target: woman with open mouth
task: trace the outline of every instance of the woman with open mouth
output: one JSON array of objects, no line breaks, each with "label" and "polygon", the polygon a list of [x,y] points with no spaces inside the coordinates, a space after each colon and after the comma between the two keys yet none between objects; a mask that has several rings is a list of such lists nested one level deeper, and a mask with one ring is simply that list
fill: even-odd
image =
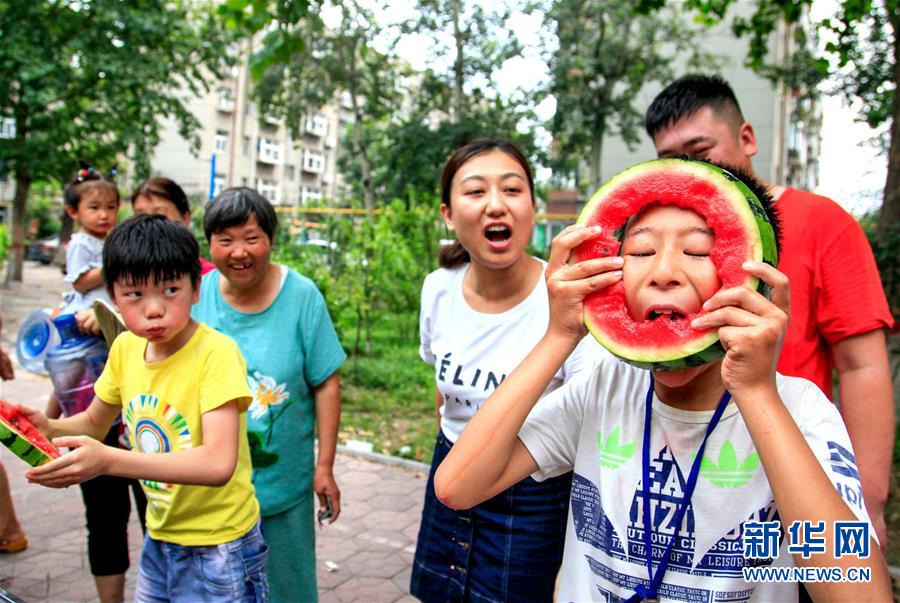
[{"label": "woman with open mouth", "polygon": [[[535,221],[533,173],[526,159],[517,148],[507,142],[483,139],[462,147],[447,161],[441,181],[442,199],[440,210],[449,231],[455,232],[456,242],[442,249],[439,259],[441,268],[427,276],[423,285],[420,324],[420,356],[435,366],[438,433],[411,578],[411,594],[424,601],[513,600],[551,601],[562,556],[572,473],[538,483],[529,477],[495,497],[467,511],[453,511],[438,501],[434,492],[434,472],[477,409],[539,341],[550,319],[543,261],[526,254]],[[546,391],[551,391],[584,370],[592,369],[603,351],[589,336],[580,344]]]}]

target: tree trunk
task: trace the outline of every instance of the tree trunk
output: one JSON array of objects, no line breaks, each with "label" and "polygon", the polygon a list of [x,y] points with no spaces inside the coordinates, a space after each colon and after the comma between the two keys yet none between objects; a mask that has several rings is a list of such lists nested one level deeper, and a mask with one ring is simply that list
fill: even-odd
[{"label": "tree trunk", "polygon": [[357,50],[359,43],[359,38],[355,36],[349,52],[350,70],[348,81],[348,90],[350,94],[355,123],[353,129],[354,144],[359,155],[360,165],[363,182],[363,200],[368,220],[374,224],[374,187],[371,164],[368,153],[367,145],[363,131],[364,116],[362,107],[360,105],[358,91],[358,71],[359,65],[357,55]]},{"label": "tree trunk", "polygon": [[64,209],[60,216],[60,229],[58,234],[59,246],[53,260],[54,265],[65,268],[66,262],[66,245],[70,240],[74,230],[74,222]]},{"label": "tree trunk", "polygon": [[[897,27],[900,23],[900,19],[895,18],[894,37],[894,78],[895,88],[892,101],[890,136],[887,175],[879,221],[876,232],[878,239],[882,241],[887,241],[894,237],[900,236],[900,32]],[[893,309],[900,305],[900,286],[895,282],[887,294]]]},{"label": "tree trunk", "polygon": [[21,282],[24,256],[25,228],[28,193],[32,184],[29,166],[18,164],[15,171],[15,179],[16,185],[13,203],[11,242],[7,276],[7,281]]},{"label": "tree trunk", "polygon": [[374,185],[372,177],[372,170],[366,142],[363,132],[363,117],[362,112],[359,108],[356,100],[354,100],[354,114],[356,122],[353,129],[354,135],[354,141],[358,151],[363,182],[363,195],[364,205],[369,221],[374,223]]},{"label": "tree trunk", "polygon": [[463,93],[464,79],[464,44],[463,33],[460,26],[461,8],[459,0],[451,0],[451,5],[456,53],[454,64],[453,110],[452,113],[453,123],[458,124],[462,122],[464,107],[464,97]]}]

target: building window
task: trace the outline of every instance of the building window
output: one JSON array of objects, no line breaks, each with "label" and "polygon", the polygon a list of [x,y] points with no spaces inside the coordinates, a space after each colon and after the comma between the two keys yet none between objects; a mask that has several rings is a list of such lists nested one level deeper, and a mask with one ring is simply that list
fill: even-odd
[{"label": "building window", "polygon": [[223,174],[216,173],[213,183],[213,195],[216,196],[220,194],[224,190],[226,186],[225,182],[226,180],[225,175]]},{"label": "building window", "polygon": [[322,200],[323,194],[321,188],[304,186],[301,189],[301,203],[305,204],[311,202],[318,202]]},{"label": "building window", "polygon": [[234,107],[234,100],[231,89],[223,87],[218,90],[217,108],[222,111],[229,112],[233,111]]},{"label": "building window", "polygon": [[328,122],[326,118],[320,114],[313,114],[311,115],[307,115],[304,121],[304,132],[317,137],[322,137],[326,135],[328,131]]},{"label": "building window", "polygon": [[282,158],[282,145],[271,139],[267,138],[260,138],[258,141],[258,155],[257,160],[264,163],[279,164]]},{"label": "building window", "polygon": [[259,193],[268,200],[273,203],[278,203],[279,199],[279,189],[278,184],[276,181],[268,179],[256,179],[256,188]]},{"label": "building window", "polygon": [[285,177],[289,180],[294,180],[295,174],[295,170],[293,166],[286,166],[285,169]]},{"label": "building window", "polygon": [[325,166],[325,157],[323,154],[313,150],[305,149],[303,152],[302,169],[307,172],[318,174],[323,173]]},{"label": "building window", "polygon": [[214,140],[214,148],[216,152],[222,152],[224,153],[227,149],[228,135],[228,131],[217,130]]},{"label": "building window", "polygon": [[14,139],[16,136],[16,132],[15,119],[11,117],[5,117],[0,120],[0,138],[5,139]]},{"label": "building window", "polygon": [[248,136],[244,136],[243,139],[243,145],[242,152],[244,156],[248,156],[249,155],[250,145],[251,138]]}]

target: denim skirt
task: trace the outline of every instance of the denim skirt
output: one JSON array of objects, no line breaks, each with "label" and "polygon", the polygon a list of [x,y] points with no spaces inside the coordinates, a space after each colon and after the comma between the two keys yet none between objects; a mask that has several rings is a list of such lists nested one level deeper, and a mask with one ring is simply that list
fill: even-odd
[{"label": "denim skirt", "polygon": [[494,497],[469,510],[455,511],[445,506],[436,498],[434,490],[434,473],[452,446],[441,431],[438,436],[427,486],[411,579],[411,594],[425,602],[490,601],[552,601],[556,578],[562,560],[572,473],[538,482],[529,477]]}]

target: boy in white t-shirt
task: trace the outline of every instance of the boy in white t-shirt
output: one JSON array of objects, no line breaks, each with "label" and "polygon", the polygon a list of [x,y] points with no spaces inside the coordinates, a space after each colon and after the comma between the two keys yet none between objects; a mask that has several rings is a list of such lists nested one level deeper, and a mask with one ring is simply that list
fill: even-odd
[{"label": "boy in white t-shirt", "polygon": [[[570,470],[575,471],[558,600],[796,600],[796,583],[745,581],[744,568],[788,566],[815,568],[862,569],[871,573],[868,582],[808,582],[807,586],[814,599],[890,600],[890,587],[882,555],[874,538],[863,543],[869,551],[849,555],[836,525],[844,521],[874,536],[864,507],[849,438],[836,410],[816,387],[806,380],[776,375],[775,368],[790,309],[788,278],[769,265],[748,261],[742,268],[772,286],[772,301],[745,287],[721,289],[709,253],[716,239],[700,215],[673,205],[651,204],[627,223],[620,257],[604,257],[567,266],[573,248],[600,233],[596,227],[570,226],[556,237],[547,270],[552,318],[543,339],[471,420],[435,476],[437,496],[451,508],[466,508],[490,497],[528,475],[541,479]],[[650,373],[616,360],[603,360],[591,375],[566,384],[533,407],[553,375],[586,332],[582,318],[585,295],[623,280],[629,313],[647,317],[654,308],[673,308],[684,315],[705,310],[691,325],[698,329],[716,328],[727,353],[722,359],[687,370]],[[744,555],[751,536],[774,526],[779,520],[782,532],[770,555]]]}]

